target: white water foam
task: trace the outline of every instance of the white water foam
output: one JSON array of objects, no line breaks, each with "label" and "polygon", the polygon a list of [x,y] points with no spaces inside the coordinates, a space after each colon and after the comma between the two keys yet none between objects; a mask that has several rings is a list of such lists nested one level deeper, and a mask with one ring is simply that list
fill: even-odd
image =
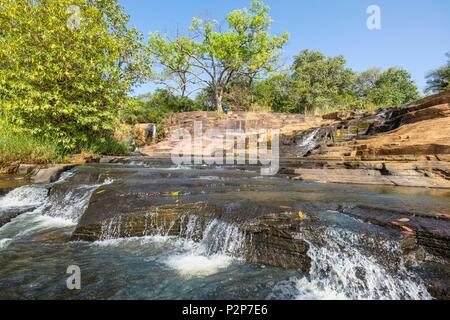
[{"label": "white water foam", "polygon": [[99,187],[110,184],[114,181],[107,179],[106,181],[100,184],[90,185],[80,185],[69,189],[63,196],[65,197],[61,199],[58,195],[55,200],[50,197],[44,206],[43,210],[46,216],[63,219],[76,224],[87,208],[90,199],[92,195]]},{"label": "white water foam", "polygon": [[186,236],[186,240],[184,244],[185,249],[188,248],[188,252],[177,252],[170,255],[162,260],[166,265],[175,270],[181,275],[187,277],[198,277],[209,276],[218,272],[222,269],[226,268],[232,263],[238,260],[239,255],[244,246],[245,235],[237,226],[215,219],[208,223],[203,233],[203,238],[198,244],[191,240],[196,229],[197,219],[195,216],[191,216],[187,225]]},{"label": "white water foam", "polygon": [[200,277],[209,276],[218,273],[222,269],[226,268],[235,260],[231,256],[223,254],[218,254],[209,256],[204,254],[200,248],[199,253],[195,251],[186,253],[169,255],[164,261],[167,266],[177,271],[181,275],[187,277]]},{"label": "white water foam", "polygon": [[[335,228],[327,228],[324,238],[325,242],[320,248],[311,244],[308,254],[312,260],[310,275],[297,279],[291,279],[278,284],[273,291],[285,295],[290,289],[296,299],[303,300],[337,299],[372,300],[391,300],[406,299],[415,300],[432,299],[422,281],[407,271],[402,262],[397,266],[395,274],[391,272],[372,256],[362,253],[358,248],[360,236],[351,232]],[[380,243],[387,250],[398,250],[397,245],[392,242]]]},{"label": "white water foam", "polygon": [[313,143],[316,136],[320,130],[321,129],[315,129],[315,130],[307,134],[305,138],[303,140],[299,145],[301,147],[307,147],[312,146]]},{"label": "white water foam", "polygon": [[126,238],[113,238],[95,241],[96,242],[88,243],[92,246],[99,247],[107,247],[124,248],[128,247],[132,245],[141,246],[145,246],[150,244],[154,244],[161,245],[168,244],[172,246],[182,245],[182,239],[176,237],[162,236],[159,235],[155,236],[130,237]]},{"label": "white water foam", "polygon": [[[0,209],[4,208],[25,207],[35,207],[35,210],[20,215],[4,226],[0,229],[1,235],[6,239],[2,245],[4,249],[13,241],[21,238],[33,233],[51,229],[70,227],[75,226],[79,218],[83,213],[87,206],[93,192],[99,187],[103,185],[112,183],[111,179],[104,182],[104,183],[95,185],[77,186],[70,188],[63,194],[63,199],[58,194],[53,199],[48,194],[48,188],[44,186],[34,185],[20,187],[15,189],[0,199]],[[73,174],[71,171],[61,176],[61,178],[53,184],[61,183]]]},{"label": "white water foam", "polygon": [[0,209],[7,208],[23,207],[34,206],[38,206],[43,204],[47,198],[48,190],[47,188],[42,186],[31,185],[29,186],[23,186],[15,189],[11,191],[0,199]]},{"label": "white water foam", "polygon": [[0,250],[6,249],[13,239],[9,238],[3,238],[5,239],[0,239]]}]

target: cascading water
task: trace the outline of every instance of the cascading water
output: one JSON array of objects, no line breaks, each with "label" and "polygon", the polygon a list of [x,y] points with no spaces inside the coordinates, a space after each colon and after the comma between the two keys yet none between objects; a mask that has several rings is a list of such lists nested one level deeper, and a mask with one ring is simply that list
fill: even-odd
[{"label": "cascading water", "polygon": [[[199,217],[195,215],[181,216],[179,222],[181,230],[179,236],[169,236],[171,229],[175,227],[176,221],[168,222],[157,221],[152,214],[146,214],[146,224],[152,226],[145,230],[143,236],[158,239],[158,241],[164,240],[176,244],[177,250],[172,251],[160,259],[166,265],[185,276],[203,276],[213,274],[228,266],[234,261],[238,260],[245,248],[245,234],[236,226],[217,219],[213,219],[204,225]],[[114,244],[118,241],[126,241],[126,239],[117,240],[126,226],[126,222],[122,221],[121,216],[110,219],[101,225],[101,241],[96,243],[103,245],[106,244]]]},{"label": "cascading water", "polygon": [[21,207],[35,207],[43,204],[47,198],[48,192],[48,188],[44,186],[23,186],[13,190],[0,199],[0,212],[7,209]]},{"label": "cascading water", "polygon": [[57,218],[62,218],[76,223],[87,208],[90,199],[94,191],[104,185],[111,184],[113,180],[107,180],[101,184],[85,185],[76,185],[69,188],[62,193],[56,192],[50,195],[42,209],[44,215]]},{"label": "cascading water", "polygon": [[203,238],[201,243],[206,249],[207,254],[211,255],[219,253],[222,254],[239,255],[245,248],[245,235],[238,227],[219,220],[214,218],[207,226],[203,234]]},{"label": "cascading water", "polygon": [[298,157],[302,157],[306,155],[322,144],[325,139],[327,139],[327,134],[323,131],[324,129],[319,128],[312,131],[306,133],[302,133],[302,135],[296,139],[300,138],[299,143],[298,141],[297,146],[296,153]]},{"label": "cascading water", "polygon": [[227,267],[236,260],[244,246],[245,234],[237,227],[217,219],[210,221],[203,232],[203,239],[198,243],[194,242],[191,238],[197,227],[198,218],[191,216],[187,225],[186,234],[187,238],[184,242],[184,247],[186,251],[173,253],[163,259],[163,263],[185,276],[207,276],[218,272]]},{"label": "cascading water", "polygon": [[78,220],[85,210],[92,194],[96,189],[102,185],[111,183],[113,181],[107,180],[101,184],[85,185],[71,185],[65,189],[64,188],[54,193],[50,192],[51,188],[64,185],[64,182],[74,174],[70,171],[62,174],[59,180],[49,185],[32,185],[24,186],[14,189],[0,199],[0,215],[9,212],[19,211],[22,215],[0,228],[0,249],[4,249],[8,247],[12,241],[17,240],[29,235],[30,233],[62,227],[75,226]]},{"label": "cascading water", "polygon": [[[349,194],[363,201],[380,201],[379,194],[355,192],[352,187],[305,184],[301,182],[265,178],[238,180],[242,173],[228,174],[224,168],[219,171],[221,179],[200,178],[211,176],[194,167],[185,180],[186,173],[179,170],[169,172],[162,170],[163,178],[159,178],[157,169],[80,167],[75,170],[73,180],[68,173],[53,185],[20,187],[0,198],[0,214],[17,207],[24,213],[0,228],[0,298],[81,298],[122,299],[133,298],[156,299],[184,299],[188,298],[213,299],[425,299],[431,298],[418,274],[430,285],[422,271],[414,267],[412,271],[403,265],[398,240],[391,232],[379,232],[383,227],[345,220],[336,214],[311,215],[306,213],[300,228],[296,229],[297,219],[275,221],[292,224],[292,236],[301,233],[301,239],[309,244],[308,256],[312,259],[308,274],[296,269],[284,269],[245,261],[252,255],[255,227],[249,224],[240,225],[240,219],[259,215],[273,204],[256,193],[271,194],[276,202],[288,204],[293,210],[306,199],[321,202],[317,195],[326,195],[327,201],[342,202]],[[96,226],[100,242],[71,241],[76,225],[93,195],[100,186],[111,182],[98,183],[98,176],[109,176],[115,179],[116,186],[108,188],[97,196],[90,209],[103,208],[98,204],[104,202],[106,215],[112,198],[118,194],[139,196],[136,204],[129,197],[124,208],[136,210],[135,221],[115,208],[116,217]],[[75,264],[81,265],[83,275],[83,290],[71,292],[65,291],[66,267]],[[199,200],[221,203],[232,209],[218,215],[208,208],[195,214],[196,206],[190,206],[188,211],[180,211],[186,203],[200,203]],[[248,189],[255,193],[248,206],[233,205],[240,196],[248,196]],[[136,234],[126,234],[133,223],[140,226]],[[144,215],[142,199],[154,209]],[[177,190],[188,190],[190,194],[167,196]],[[309,141],[325,137],[322,130]],[[411,201],[408,196],[391,195],[405,201]],[[157,199],[157,192],[164,188],[164,195]],[[85,212],[97,217],[97,209]],[[140,236],[135,238],[118,238],[127,236]],[[133,179],[124,180],[128,173]],[[229,211],[238,214],[237,220]]]},{"label": "cascading water", "polygon": [[305,136],[302,141],[299,145],[301,147],[311,147],[314,142],[315,142],[315,138],[318,133],[320,130],[321,129],[316,129],[312,131]]},{"label": "cascading water", "polygon": [[[350,231],[337,228],[327,228],[323,236],[323,241],[320,246],[310,243],[310,249],[308,253],[312,260],[312,265],[309,275],[299,278],[295,278],[279,283],[268,298],[292,298],[301,300],[320,299],[365,299],[370,300],[415,299],[432,299],[420,278],[415,277],[406,270],[401,259],[394,265],[388,266],[377,258],[361,248],[362,243],[371,242],[371,240]],[[396,253],[400,257],[398,243],[391,241],[380,241],[371,245],[382,247],[386,254]]]}]

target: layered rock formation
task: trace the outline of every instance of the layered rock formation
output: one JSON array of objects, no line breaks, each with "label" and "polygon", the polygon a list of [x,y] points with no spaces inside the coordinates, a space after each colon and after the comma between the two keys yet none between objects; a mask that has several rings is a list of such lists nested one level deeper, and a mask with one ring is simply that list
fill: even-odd
[{"label": "layered rock formation", "polygon": [[[186,188],[178,186],[180,191],[170,191],[170,186],[145,182],[146,173],[138,177],[134,171],[125,171],[118,176],[124,179],[122,183],[103,186],[92,195],[88,206],[78,223],[72,237],[75,240],[93,241],[127,237],[135,237],[161,235],[185,238],[198,242],[203,241],[205,237],[209,237],[207,246],[211,248],[212,254],[219,250],[251,262],[286,268],[298,268],[307,272],[310,266],[310,259],[307,255],[309,246],[304,240],[294,237],[300,232],[302,225],[297,214],[273,205],[259,205],[257,201],[239,199],[233,196],[221,195],[225,190],[221,183],[210,183],[206,180],[202,183],[184,176]],[[80,179],[84,181],[102,179],[95,170],[77,174],[69,180],[70,184]],[[170,173],[166,175],[160,173],[149,175],[155,179],[166,179],[178,181],[178,174]],[[66,185],[59,185],[52,188],[50,197],[65,193]],[[206,189],[211,193],[206,200],[204,194]],[[114,180],[118,177],[115,171]]]},{"label": "layered rock formation", "polygon": [[[297,179],[312,181],[344,183],[379,184],[407,186],[450,188],[450,91],[429,97],[397,109],[387,110],[382,110],[374,116],[348,115],[334,115],[334,119],[340,121],[329,128],[321,129],[317,132],[326,131],[328,135],[323,142],[318,144],[298,162],[284,167],[284,172],[291,174]],[[295,157],[296,145],[291,143],[293,136],[287,136],[285,142],[285,153],[290,157]]]},{"label": "layered rock formation", "polygon": [[[281,136],[280,156],[283,164],[280,173],[286,174],[295,179],[318,182],[339,183],[373,184],[438,188],[450,188],[450,91],[431,96],[399,108],[382,110],[373,115],[357,112],[336,113],[319,117],[307,117],[296,115],[269,113],[258,114],[241,112],[220,116],[216,113],[199,112],[178,114],[167,120],[167,139],[157,144],[143,147],[140,151],[149,156],[167,157],[182,140],[170,138],[174,130],[182,128],[193,134],[195,122],[200,122],[204,133],[211,128],[217,130],[219,139],[225,137],[227,130],[272,129],[279,129]],[[213,142],[206,136],[200,143],[200,150],[205,150]],[[192,145],[193,155],[197,146]]]}]

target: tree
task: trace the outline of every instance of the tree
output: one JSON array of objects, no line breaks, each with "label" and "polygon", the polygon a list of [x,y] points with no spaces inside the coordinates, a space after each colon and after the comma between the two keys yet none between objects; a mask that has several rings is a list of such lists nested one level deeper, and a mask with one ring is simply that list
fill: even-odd
[{"label": "tree", "polygon": [[[170,57],[181,57],[182,61],[188,61],[189,67],[184,69],[186,73],[195,78],[197,82],[203,84],[203,87],[208,87],[213,91],[216,109],[221,111],[224,94],[230,83],[239,78],[245,78],[254,79],[273,71],[281,50],[288,39],[287,32],[280,36],[271,36],[268,31],[272,21],[269,15],[269,8],[260,1],[255,0],[248,9],[235,10],[226,16],[227,29],[222,30],[216,21],[203,21],[198,18],[194,18],[190,27],[191,37],[179,37],[173,41],[167,40],[158,40],[159,43],[164,43],[158,49],[161,53],[155,55],[162,65],[166,66],[171,65]],[[175,68],[176,73],[182,68]]]},{"label": "tree", "polygon": [[293,94],[297,97],[297,112],[316,112],[316,110],[342,105],[342,101],[354,96],[354,87],[356,76],[353,71],[345,66],[346,62],[344,57],[341,56],[328,58],[318,51],[303,50],[300,54],[296,56],[292,67],[293,73],[292,77],[294,82]]},{"label": "tree", "polygon": [[427,85],[426,92],[439,92],[450,88],[450,51],[446,55],[448,59],[447,64],[431,72],[427,76]]},{"label": "tree", "polygon": [[[87,2],[83,0],[17,0],[13,1],[1,1],[0,20],[0,100],[0,113],[11,123],[36,136],[56,141],[66,151],[76,151],[94,140],[108,138],[115,129],[116,117],[119,109],[128,102],[127,94],[134,85],[142,81],[148,74],[142,36],[136,29],[127,27],[129,18],[115,0],[99,0]],[[77,11],[80,18],[77,24]]]},{"label": "tree", "polygon": [[379,78],[375,83],[375,87],[366,94],[367,98],[376,105],[384,107],[396,107],[407,103],[417,99],[420,97],[416,86],[411,77],[410,73],[403,69],[395,68],[389,68],[379,76]]},{"label": "tree", "polygon": [[[188,96],[199,89],[195,87],[198,82],[197,78],[191,74],[192,70],[188,57],[184,52],[182,46],[184,46],[187,39],[182,37],[177,37],[174,41],[168,40],[167,36],[163,36],[158,32],[150,34],[149,39],[149,50],[154,60],[161,65],[161,73],[153,77],[154,81],[162,84],[168,88],[169,90],[178,94],[182,97]],[[193,91],[188,91],[191,86],[194,86]]]},{"label": "tree", "polygon": [[358,98],[363,98],[367,96],[369,92],[375,88],[377,82],[380,78],[382,74],[382,70],[379,68],[371,68],[367,70],[362,72],[358,75],[358,76],[356,80],[355,87],[355,92]]},{"label": "tree", "polygon": [[274,75],[256,83],[255,86],[256,103],[264,108],[265,106],[276,112],[291,112],[293,113],[298,112],[297,102],[298,102],[293,91],[293,79],[288,73],[279,73]]}]

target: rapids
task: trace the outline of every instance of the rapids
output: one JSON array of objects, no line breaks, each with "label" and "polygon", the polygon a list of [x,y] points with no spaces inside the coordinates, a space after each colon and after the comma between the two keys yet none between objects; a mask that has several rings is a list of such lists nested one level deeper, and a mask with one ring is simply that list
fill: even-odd
[{"label": "rapids", "polygon": [[[411,265],[406,263],[401,245],[401,233],[344,213],[340,208],[363,203],[401,208],[413,208],[417,211],[438,212],[450,207],[450,198],[445,192],[416,189],[377,188],[373,187],[318,184],[293,181],[280,177],[260,177],[250,168],[221,168],[153,166],[144,162],[138,163],[88,165],[73,169],[52,185],[27,185],[16,188],[0,198],[0,214],[16,210],[25,211],[0,228],[0,299],[296,299],[432,299],[426,283],[427,279],[445,284],[448,279],[427,269],[428,265],[439,265],[448,270],[448,264],[442,259],[427,253],[426,258]],[[249,262],[248,255],[257,254],[248,248],[249,238],[241,218],[270,213],[273,208],[296,212],[301,209],[309,208],[304,221],[293,231],[294,237],[306,242],[309,247],[307,254],[311,261],[309,272]],[[141,236],[119,237],[121,228],[127,227],[122,221],[122,215],[102,222],[99,240],[89,242],[73,239],[72,235],[81,221],[88,221],[102,212],[91,212],[107,194],[110,198],[105,203],[111,206],[110,211],[119,210],[126,205],[136,211],[144,208],[144,199],[157,206],[169,203],[176,204],[203,201],[215,203],[223,209],[220,214],[209,219],[193,214],[181,216],[178,236],[174,231],[176,224],[169,222],[159,229],[145,230]],[[65,286],[66,270],[69,265],[77,265],[81,268],[82,290],[69,291]],[[130,204],[127,199],[136,199]]]}]

